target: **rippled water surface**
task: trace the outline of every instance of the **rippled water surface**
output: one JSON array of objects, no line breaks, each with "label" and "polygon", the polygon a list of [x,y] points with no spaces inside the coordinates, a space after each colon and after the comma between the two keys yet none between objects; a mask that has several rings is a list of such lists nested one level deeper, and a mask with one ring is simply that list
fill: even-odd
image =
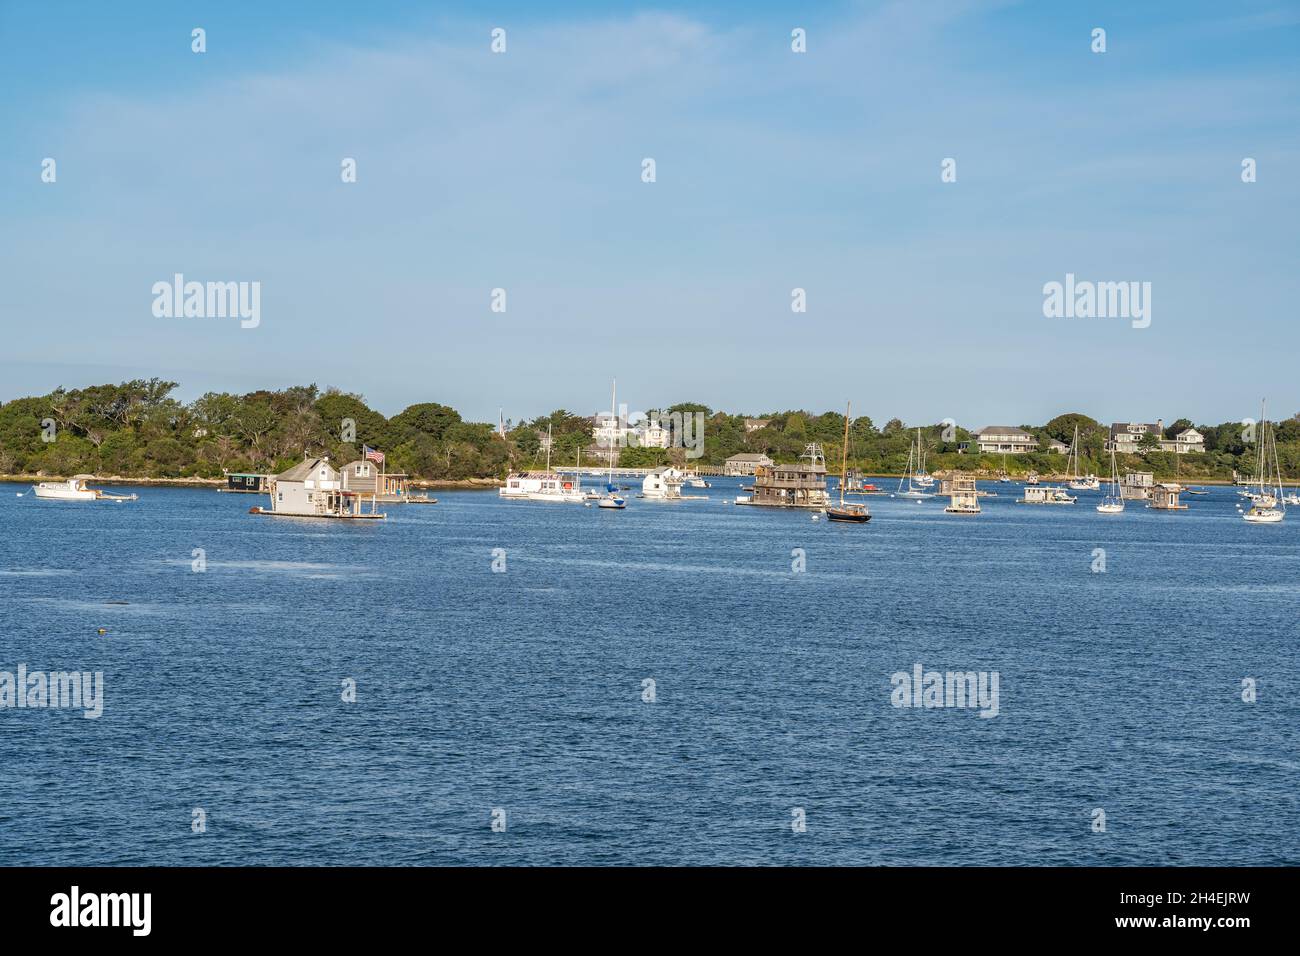
[{"label": "rippled water surface", "polygon": [[[1300,512],[1275,527],[1251,527],[1237,517],[1231,488],[1188,499],[1191,511],[1098,516],[1087,492],[1076,507],[1014,505],[1016,488],[999,484],[978,518],[943,515],[941,500],[869,499],[875,519],[864,527],[811,522],[807,514],[734,507],[735,480],[718,480],[702,502],[630,502],[626,511],[500,501],[490,492],[444,492],[438,505],[390,507],[387,523],[318,522],[247,515],[257,497],[183,489],[139,489],[140,501],[124,504],[39,502],[24,487],[0,484],[0,669],[103,671],[106,703],[98,721],[71,710],[0,709],[0,864],[553,864],[557,863],[1158,864],[1300,864],[1297,638],[1300,603]],[[987,720],[971,709],[895,709],[889,675],[923,668],[999,673],[999,716]],[[492,808],[505,809],[507,831],[491,832]],[[792,832],[792,807],[806,811],[807,832]],[[1244,677],[1257,681],[1258,701],[1242,702]],[[205,809],[207,832],[191,832],[193,809]],[[341,701],[344,679],[356,679],[357,702]],[[494,548],[505,549],[506,573],[491,572]],[[806,572],[792,573],[793,549],[804,549]],[[1095,809],[1106,812],[1106,833],[1091,832]],[[195,548],[205,552],[206,572],[191,571]],[[645,679],[654,680],[655,702],[642,701]]]}]

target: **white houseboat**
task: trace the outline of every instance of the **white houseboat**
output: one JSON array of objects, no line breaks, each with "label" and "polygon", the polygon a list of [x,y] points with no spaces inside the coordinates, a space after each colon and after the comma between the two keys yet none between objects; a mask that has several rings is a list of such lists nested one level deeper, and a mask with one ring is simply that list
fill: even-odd
[{"label": "white houseboat", "polygon": [[[249,510],[253,514],[295,517],[341,519],[385,519],[387,514],[376,512],[373,496],[359,494],[343,489],[340,473],[331,466],[327,457],[309,458],[275,477],[270,484],[271,508],[254,507]],[[363,505],[369,499],[371,506],[371,512],[363,512]]]},{"label": "white houseboat", "polygon": [[1017,503],[1038,504],[1076,504],[1077,498],[1068,494],[1064,488],[1058,486],[1044,485],[1024,487],[1024,497]]},{"label": "white houseboat", "polygon": [[552,440],[550,425],[545,443],[547,454],[546,471],[511,472],[507,477],[505,486],[497,490],[500,497],[505,499],[572,503],[581,503],[587,499],[576,473],[572,478],[553,471],[550,467]]}]

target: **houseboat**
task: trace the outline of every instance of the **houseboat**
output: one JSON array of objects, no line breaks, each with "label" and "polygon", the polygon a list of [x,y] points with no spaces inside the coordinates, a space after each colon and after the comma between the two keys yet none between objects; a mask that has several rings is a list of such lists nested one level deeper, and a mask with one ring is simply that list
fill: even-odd
[{"label": "houseboat", "polygon": [[412,492],[410,475],[402,473],[387,473],[372,460],[364,459],[348,463],[340,470],[342,490],[353,492],[363,497],[373,498],[377,503],[394,504],[438,503],[436,499],[426,494],[416,494]]},{"label": "houseboat", "polygon": [[576,476],[566,476],[549,470],[545,471],[511,473],[507,478],[506,485],[498,490],[499,497],[504,499],[559,502],[564,503],[582,503],[586,497]]},{"label": "houseboat", "polygon": [[641,493],[638,497],[655,500],[707,500],[707,496],[699,495],[682,494],[682,487],[698,487],[692,483],[691,472],[669,466],[652,470],[643,479]]},{"label": "houseboat", "polygon": [[269,492],[269,485],[275,476],[269,474],[251,473],[226,473],[227,486],[223,488],[218,488],[217,492],[230,493],[244,493],[265,494]]},{"label": "houseboat", "polygon": [[944,509],[946,513],[969,515],[979,514],[981,510],[978,491],[976,487],[976,478],[955,473],[943,482],[950,499],[950,504]]},{"label": "houseboat", "polygon": [[[269,490],[272,508],[253,507],[249,513],[263,515],[312,518],[347,519],[385,519],[387,514],[376,512],[373,498],[342,489],[341,474],[331,466],[327,457],[316,457],[307,459],[272,479]],[[371,510],[365,513],[363,507],[366,500],[370,500]]]},{"label": "houseboat", "polygon": [[505,499],[555,502],[562,503],[583,503],[590,496],[584,493],[578,476],[569,477],[551,470],[552,429],[549,425],[545,445],[547,454],[545,471],[512,472],[507,477],[505,486],[498,489],[499,497]]},{"label": "houseboat", "polygon": [[1076,504],[1077,498],[1069,495],[1065,488],[1057,486],[1043,485],[1026,486],[1024,490],[1024,497],[1016,503],[1041,504]]},{"label": "houseboat", "polygon": [[1121,497],[1126,500],[1148,500],[1152,498],[1155,486],[1154,473],[1150,472],[1128,472],[1124,476],[1120,489]]},{"label": "houseboat", "polygon": [[759,466],[756,471],[752,494],[735,498],[735,504],[769,507],[823,509],[829,504],[824,454],[819,443],[810,443],[797,463]]},{"label": "houseboat", "polygon": [[1148,507],[1157,510],[1166,510],[1175,511],[1188,509],[1188,505],[1180,503],[1179,496],[1183,489],[1178,483],[1160,483],[1153,487]]}]

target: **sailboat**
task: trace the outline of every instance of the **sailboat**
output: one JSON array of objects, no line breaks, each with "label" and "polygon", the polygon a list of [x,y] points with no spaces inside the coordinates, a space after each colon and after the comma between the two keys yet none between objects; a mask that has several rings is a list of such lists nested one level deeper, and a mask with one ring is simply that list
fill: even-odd
[{"label": "sailboat", "polygon": [[839,481],[839,504],[826,509],[827,518],[831,521],[865,523],[871,519],[870,512],[864,504],[852,502],[846,504],[844,499],[847,480],[847,454],[851,403],[846,403],[846,410],[843,440],[841,473]]},{"label": "sailboat", "polygon": [[917,460],[916,453],[920,438],[919,428],[917,434],[917,443],[909,444],[909,456],[904,475],[900,478],[896,496],[917,499],[932,498],[935,494],[922,490],[917,490],[925,486],[918,485],[913,470],[914,464]]},{"label": "sailboat", "polygon": [[1006,466],[1006,456],[1004,453],[1003,458],[1003,465],[997,480],[1001,483],[1011,483],[1012,480],[1009,476]]},{"label": "sailboat", "polygon": [[1283,495],[1279,462],[1277,457],[1276,440],[1266,416],[1266,403],[1262,403],[1260,437],[1258,444],[1257,471],[1259,478],[1259,492],[1252,498],[1253,504],[1242,516],[1244,520],[1253,523],[1278,523],[1285,517],[1285,501]]},{"label": "sailboat", "polygon": [[1120,491],[1118,469],[1115,450],[1112,446],[1111,453],[1112,466],[1111,471],[1110,492],[1096,508],[1098,512],[1105,514],[1123,513],[1125,505]]},{"label": "sailboat", "polygon": [[[605,493],[597,501],[597,507],[604,509],[624,509],[627,501],[618,493],[618,487],[614,482],[613,470],[614,466],[616,442],[611,438],[609,456],[609,470]],[[612,417],[617,421],[616,400],[616,379],[612,388],[611,409]]]},{"label": "sailboat", "polygon": [[1096,475],[1090,473],[1085,476],[1079,476],[1079,463],[1080,459],[1078,425],[1076,424],[1070,453],[1069,472],[1069,488],[1075,490],[1099,490],[1100,482]]},{"label": "sailboat", "polygon": [[913,482],[916,487],[927,489],[933,486],[935,480],[925,470],[925,451],[920,430],[918,426],[916,439],[917,447],[917,470],[913,478]]}]

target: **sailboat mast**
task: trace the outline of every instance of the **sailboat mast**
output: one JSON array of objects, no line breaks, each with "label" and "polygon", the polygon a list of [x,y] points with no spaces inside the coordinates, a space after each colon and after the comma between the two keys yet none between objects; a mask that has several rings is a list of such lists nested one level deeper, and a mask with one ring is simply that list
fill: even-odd
[{"label": "sailboat mast", "polygon": [[849,426],[851,402],[846,402],[846,409],[842,456],[842,465],[840,481],[840,502],[841,508],[844,504],[844,499],[846,478]]},{"label": "sailboat mast", "polygon": [[1265,475],[1264,471],[1265,453],[1264,448],[1267,432],[1266,399],[1262,399],[1261,409],[1260,435],[1257,444],[1257,474],[1259,478],[1261,494],[1265,494]]},{"label": "sailboat mast", "polygon": [[[612,380],[611,405],[611,417],[614,423],[615,436],[618,434],[618,422],[616,410],[616,379]],[[617,440],[611,440],[609,458],[609,471],[608,484],[613,485],[614,450]]]}]

